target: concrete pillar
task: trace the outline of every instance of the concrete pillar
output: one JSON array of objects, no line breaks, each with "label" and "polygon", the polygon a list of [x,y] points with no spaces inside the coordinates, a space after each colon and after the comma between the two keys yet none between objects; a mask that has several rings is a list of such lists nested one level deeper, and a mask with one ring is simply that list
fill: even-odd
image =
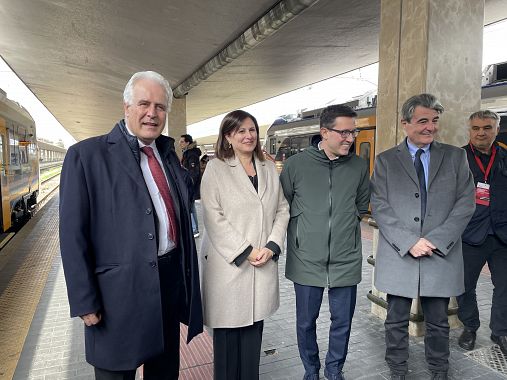
[{"label": "concrete pillar", "polygon": [[167,117],[166,126],[163,133],[175,139],[175,148],[178,155],[181,159],[181,151],[178,144],[180,136],[187,133],[186,106],[186,96],[179,98],[174,98],[172,104],[171,110]]},{"label": "concrete pillar", "polygon": [[[381,18],[379,62],[379,77],[376,136],[376,155],[396,145],[403,140],[405,136],[400,120],[401,107],[405,100],[414,95],[425,92],[434,94],[441,102],[446,110],[441,118],[439,134],[436,140],[458,146],[464,145],[468,139],[466,121],[469,115],[480,108],[482,51],[484,12],[484,0],[381,0]],[[411,321],[409,330],[412,335],[424,335],[424,329],[419,299],[413,301]],[[386,296],[373,288],[368,297],[374,301],[371,312],[385,319],[385,309],[381,306]],[[450,311],[450,326],[458,326],[459,322],[455,314],[456,306],[455,300],[451,300]]]},{"label": "concrete pillar", "polygon": [[405,136],[401,126],[399,112],[404,101],[413,95],[425,92],[433,93],[441,102],[445,109],[442,119],[438,140],[455,145],[463,145],[467,140],[466,120],[469,114],[479,109],[480,103],[484,7],[484,0],[381,0],[381,27],[380,36],[376,150],[377,154],[399,143]]}]

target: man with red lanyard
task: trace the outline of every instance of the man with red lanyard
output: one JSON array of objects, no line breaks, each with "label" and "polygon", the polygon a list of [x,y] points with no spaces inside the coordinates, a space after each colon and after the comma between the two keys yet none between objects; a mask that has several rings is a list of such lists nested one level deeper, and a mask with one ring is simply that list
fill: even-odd
[{"label": "man with red lanyard", "polygon": [[476,333],[480,325],[479,314],[476,296],[476,285],[483,266],[487,261],[494,287],[490,320],[491,340],[499,345],[502,352],[507,356],[507,169],[507,151],[494,142],[499,130],[500,116],[494,112],[486,110],[473,113],[469,118],[469,125],[470,143],[463,148],[467,151],[469,165],[474,177],[476,188],[476,210],[462,236],[463,245],[465,293],[457,298],[459,307],[458,316],[464,325],[464,330],[458,340],[459,346],[466,350],[471,350],[475,347]]}]

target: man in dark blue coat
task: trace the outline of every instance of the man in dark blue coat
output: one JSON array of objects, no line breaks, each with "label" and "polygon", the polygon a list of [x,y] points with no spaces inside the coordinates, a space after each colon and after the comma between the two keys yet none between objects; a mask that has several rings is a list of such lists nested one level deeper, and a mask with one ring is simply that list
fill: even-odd
[{"label": "man in dark blue coat", "polygon": [[136,368],[144,363],[144,379],[177,379],[179,370],[179,321],[189,325],[187,342],[202,331],[202,315],[196,250],[191,228],[189,209],[188,174],[181,167],[174,149],[174,139],[161,135],[172,100],[172,91],[167,81],[158,73],[148,71],[134,74],[126,86],[124,93],[125,120],[118,122],[109,134],[85,140],[72,146],[67,153],[62,172],[60,190],[60,243],[71,314],[82,318],[85,324],[86,360],[94,366],[96,379],[134,379]]},{"label": "man in dark blue coat", "polygon": [[499,129],[500,116],[494,112],[486,110],[473,113],[469,118],[469,126],[470,142],[465,147],[470,168],[473,174],[476,188],[476,208],[473,216],[462,236],[464,265],[465,293],[457,298],[459,307],[458,316],[464,325],[464,330],[458,341],[459,345],[466,350],[471,350],[475,347],[476,333],[480,325],[479,312],[476,296],[476,285],[483,267],[487,262],[491,275],[491,279],[494,286],[490,319],[491,339],[498,344],[503,353],[507,356],[507,201],[507,151],[495,142]]},{"label": "man in dark blue coat", "polygon": [[193,140],[192,136],[188,134],[184,134],[180,136],[179,144],[182,151],[182,158],[181,163],[184,168],[187,169],[189,175],[192,180],[192,184],[193,194],[191,204],[191,212],[192,226],[194,238],[198,238],[200,236],[198,224],[198,219],[194,201],[200,199],[200,185],[201,181],[200,160],[201,151],[197,146],[197,142]]}]

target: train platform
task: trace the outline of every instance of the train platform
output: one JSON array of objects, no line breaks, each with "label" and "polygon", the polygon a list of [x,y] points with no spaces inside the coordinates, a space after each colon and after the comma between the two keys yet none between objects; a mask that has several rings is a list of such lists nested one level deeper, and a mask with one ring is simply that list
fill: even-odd
[{"label": "train platform", "polygon": [[[0,379],[33,380],[68,379],[93,379],[93,368],[85,362],[83,324],[78,318],[70,319],[58,241],[58,194],[55,194],[35,216],[0,252]],[[358,288],[358,297],[349,346],[349,354],[344,369],[346,380],[363,379],[373,379],[384,380],[389,378],[389,371],[384,360],[384,334],[383,321],[370,314],[370,302],[366,296],[371,287],[372,267],[365,261],[372,251],[372,228],[363,223],[363,279]],[[283,276],[285,260],[283,254],[279,262],[281,303],[279,310],[265,322],[260,370],[262,380],[297,380],[303,377],[304,370],[298,355],[295,328],[295,303],[293,285]],[[497,346],[490,341],[489,320],[492,290],[489,274],[486,270],[481,276],[478,287],[478,297],[482,325],[478,332],[477,345],[474,351],[466,352],[456,344],[461,329],[451,330],[451,353],[449,379],[464,380],[472,379],[493,380],[507,379],[507,361]],[[185,331],[182,331],[180,379],[201,380],[212,379],[212,347],[210,335],[203,333],[188,346],[184,343]],[[410,337],[409,379],[426,379],[431,378],[425,363],[423,338]],[[328,340],[329,314],[326,295],[318,321],[318,338],[321,360],[324,361]],[[199,218],[201,234],[203,230],[202,218]],[[200,216],[200,204],[196,205]],[[197,239],[198,248],[201,242]]]}]

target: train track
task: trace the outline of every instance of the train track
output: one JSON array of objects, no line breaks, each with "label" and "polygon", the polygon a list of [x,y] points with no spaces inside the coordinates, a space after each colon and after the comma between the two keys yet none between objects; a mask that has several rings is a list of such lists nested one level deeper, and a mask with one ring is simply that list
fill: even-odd
[{"label": "train track", "polygon": [[[40,186],[39,193],[39,197],[37,204],[32,212],[32,215],[35,215],[51,198],[59,187],[59,181],[60,173],[56,173],[56,174],[42,181]],[[15,235],[20,230],[23,228],[24,224],[15,230],[0,234],[0,252]]]},{"label": "train track", "polygon": [[43,207],[59,187],[60,174],[59,173],[41,182],[41,186],[39,192],[39,199],[36,208],[36,212]]}]

